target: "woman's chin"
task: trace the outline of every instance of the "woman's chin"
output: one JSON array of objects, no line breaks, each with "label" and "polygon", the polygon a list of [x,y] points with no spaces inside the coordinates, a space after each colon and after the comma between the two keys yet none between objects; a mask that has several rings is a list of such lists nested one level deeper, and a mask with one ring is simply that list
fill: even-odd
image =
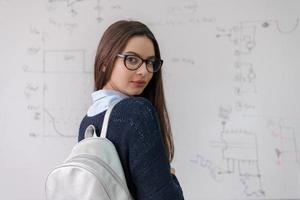
[{"label": "woman's chin", "polygon": [[140,95],[143,91],[142,89],[133,89],[129,91],[126,91],[126,94],[130,96],[136,96]]}]

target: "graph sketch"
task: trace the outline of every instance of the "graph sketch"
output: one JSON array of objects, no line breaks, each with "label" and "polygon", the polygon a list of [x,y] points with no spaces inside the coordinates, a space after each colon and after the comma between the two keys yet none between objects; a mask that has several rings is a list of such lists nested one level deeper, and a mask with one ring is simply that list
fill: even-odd
[{"label": "graph sketch", "polygon": [[39,200],[44,198],[44,181],[48,171],[62,161],[77,141],[78,129],[83,118],[92,102],[91,94],[94,90],[93,67],[98,44],[103,33],[110,24],[118,20],[137,20],[145,23],[153,32],[160,46],[161,56],[164,61],[162,68],[165,96],[175,144],[175,158],[170,164],[176,169],[176,175],[182,187],[186,200],[278,200],[299,199],[300,143],[300,97],[299,93],[300,55],[300,30],[299,1],[233,1],[169,0],[162,2],[156,1],[80,0],[57,0],[35,1],[0,0],[1,49],[0,88],[1,95],[0,102],[1,107],[0,120],[2,140],[0,142],[0,184],[8,187],[0,193],[4,199],[25,200]]}]

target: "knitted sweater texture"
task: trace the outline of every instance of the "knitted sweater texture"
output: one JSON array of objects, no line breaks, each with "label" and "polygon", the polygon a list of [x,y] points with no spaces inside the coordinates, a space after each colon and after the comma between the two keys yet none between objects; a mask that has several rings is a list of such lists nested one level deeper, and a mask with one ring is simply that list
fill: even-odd
[{"label": "knitted sweater texture", "polygon": [[[170,166],[165,151],[159,125],[158,117],[154,108],[150,101],[141,97],[131,97],[122,100],[115,106],[110,116],[107,133],[107,137],[115,146],[119,155],[124,171],[128,187],[134,199],[139,200],[180,200],[184,199],[181,187],[175,175],[170,173]],[[98,137],[100,133],[104,117],[106,111],[103,112],[91,117],[85,116],[80,125],[78,140],[81,141],[84,137],[85,128],[92,124],[96,127]]]}]

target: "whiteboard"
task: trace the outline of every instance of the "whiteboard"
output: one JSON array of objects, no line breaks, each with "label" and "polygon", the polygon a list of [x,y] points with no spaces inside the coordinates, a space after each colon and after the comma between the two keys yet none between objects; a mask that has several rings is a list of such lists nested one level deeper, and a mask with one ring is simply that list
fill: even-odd
[{"label": "whiteboard", "polygon": [[300,8],[300,1],[257,1],[235,1],[167,0],[163,1],[113,0],[63,0],[33,1],[0,0],[0,63],[0,126],[1,130],[0,149],[0,191],[1,199],[21,200],[44,200],[44,182],[48,172],[55,166],[64,160],[77,140],[79,124],[91,103],[90,95],[93,89],[93,63],[96,49],[103,31],[113,22],[120,19],[130,19],[139,20],[147,24],[156,36],[161,48],[161,53],[164,60],[163,73],[167,104],[171,120],[175,144],[175,158],[172,164],[183,189],[185,198],[189,200],[278,199],[300,199],[300,92],[299,88],[300,60],[300,26],[299,22]]}]

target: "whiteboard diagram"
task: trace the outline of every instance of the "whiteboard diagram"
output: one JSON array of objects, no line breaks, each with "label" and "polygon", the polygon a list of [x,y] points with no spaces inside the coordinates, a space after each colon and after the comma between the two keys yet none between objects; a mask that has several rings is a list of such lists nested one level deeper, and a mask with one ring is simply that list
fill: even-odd
[{"label": "whiteboard diagram", "polygon": [[[0,125],[2,138],[0,144],[1,175],[0,185],[4,185],[8,188],[0,192],[2,196],[16,200],[39,200],[44,198],[43,182],[48,171],[62,161],[76,142],[79,125],[91,103],[91,94],[93,90],[93,66],[98,43],[104,30],[114,21],[122,19],[130,19],[142,21],[149,26],[158,40],[164,64],[162,68],[166,99],[171,122],[175,145],[175,157],[171,165],[176,168],[176,175],[182,187],[186,200],[275,200],[300,199],[299,187],[300,161],[300,109],[299,102],[300,46],[299,1],[281,1],[206,1],[196,0],[160,2],[156,1],[78,0],[14,1],[0,0],[1,49],[0,87],[1,99]],[[30,184],[25,180],[31,180]]]},{"label": "whiteboard diagram", "polygon": [[[29,83],[25,89],[25,94],[28,99],[32,99],[31,96],[39,96],[40,102],[34,100],[28,103],[28,108],[32,113],[34,120],[40,121],[42,127],[37,134],[45,136],[50,136],[73,137],[77,136],[77,132],[67,127],[79,126],[80,118],[78,118],[80,114],[85,112],[86,108],[84,107],[79,108],[72,106],[71,102],[75,102],[81,99],[82,91],[75,91],[84,86],[88,86],[88,77],[92,73],[85,69],[85,57],[84,50],[43,50],[43,64],[41,69],[34,69],[26,68],[25,73],[30,75],[33,74],[38,74],[42,80],[41,82],[36,85],[33,83]],[[84,94],[88,96],[88,90]],[[31,135],[37,135],[32,132],[31,131]]]}]

